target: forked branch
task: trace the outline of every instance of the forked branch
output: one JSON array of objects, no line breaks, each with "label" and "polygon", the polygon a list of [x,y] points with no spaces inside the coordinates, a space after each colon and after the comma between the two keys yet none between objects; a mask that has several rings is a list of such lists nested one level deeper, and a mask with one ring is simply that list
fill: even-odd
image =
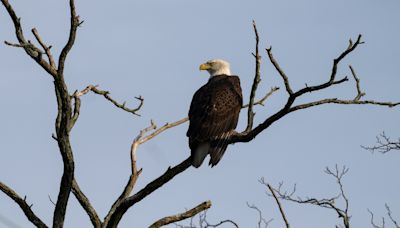
[{"label": "forked branch", "polygon": [[23,30],[21,24],[21,18],[18,17],[8,0],[1,0],[1,2],[6,9],[14,25],[16,37],[18,41],[18,44],[13,44],[9,42],[5,41],[6,44],[11,46],[23,48],[28,55],[33,59],[47,72],[54,77],[57,75],[57,71],[55,67],[50,64],[42,58],[43,51],[42,51],[29,41],[30,40],[27,41],[24,36]]}]

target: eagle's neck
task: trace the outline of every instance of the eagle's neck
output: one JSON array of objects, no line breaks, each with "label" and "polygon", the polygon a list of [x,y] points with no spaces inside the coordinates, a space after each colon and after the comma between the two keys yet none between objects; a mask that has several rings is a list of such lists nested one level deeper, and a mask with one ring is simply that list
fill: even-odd
[{"label": "eagle's neck", "polygon": [[210,79],[215,76],[222,75],[231,75],[230,69],[226,67],[213,71],[210,71]]}]

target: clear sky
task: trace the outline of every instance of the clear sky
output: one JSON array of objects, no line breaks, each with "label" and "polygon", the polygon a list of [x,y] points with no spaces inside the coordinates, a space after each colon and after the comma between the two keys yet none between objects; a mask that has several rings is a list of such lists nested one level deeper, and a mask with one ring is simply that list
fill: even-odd
[{"label": "clear sky", "polygon": [[[213,58],[223,58],[231,63],[232,72],[241,77],[244,97],[248,98],[254,72],[254,36],[251,21],[256,20],[260,34],[262,50],[271,45],[275,56],[287,74],[294,90],[326,81],[329,77],[332,60],[347,47],[349,38],[355,39],[360,32],[365,42],[341,64],[338,76],[350,75],[347,64],[352,64],[361,80],[361,85],[366,94],[365,98],[386,101],[399,101],[400,25],[400,0],[375,1],[369,0],[310,0],[288,1],[236,0],[206,1],[161,0],[123,1],[76,1],[77,12],[85,22],[78,32],[76,43],[67,60],[65,74],[70,92],[84,88],[89,84],[99,84],[101,89],[109,90],[114,98],[136,106],[135,96],[142,95],[146,100],[140,118],[117,109],[100,96],[89,94],[82,98],[81,115],[71,134],[71,140],[76,163],[75,176],[102,219],[125,185],[130,171],[129,151],[132,140],[152,119],[159,125],[186,117],[193,93],[209,79],[207,73],[198,71],[199,64]],[[243,227],[256,227],[257,213],[246,206],[246,202],[258,206],[266,219],[275,218],[270,227],[284,227],[274,200],[264,194],[266,189],[257,182],[262,176],[275,187],[282,180],[289,188],[297,182],[298,195],[325,198],[336,195],[338,190],[335,180],[322,172],[326,166],[346,165],[350,170],[343,180],[350,203],[351,224],[355,227],[369,227],[368,207],[379,216],[385,215],[384,204],[388,203],[400,221],[400,209],[399,152],[385,155],[368,153],[359,146],[374,144],[376,135],[384,130],[392,137],[400,136],[399,120],[400,108],[326,105],[290,114],[277,122],[250,143],[231,145],[220,163],[214,169],[204,165],[199,169],[190,168],[129,210],[122,220],[120,227],[146,227],[159,218],[180,212],[206,200],[211,200],[213,204],[207,215],[213,223],[223,219],[232,219]],[[56,101],[51,77],[20,49],[0,45],[0,156],[0,180],[7,184],[33,204],[33,209],[47,224],[51,224],[54,207],[49,198],[56,200],[62,171],[61,158],[56,143],[52,138],[56,113]],[[35,40],[29,30],[35,26],[47,44],[53,45],[53,53],[57,56],[67,39],[69,27],[68,1],[54,1],[48,0],[26,1],[9,0],[22,20],[26,38]],[[187,158],[189,152],[186,135],[187,123],[168,131],[141,146],[138,151],[138,165],[144,169],[135,189],[140,189],[167,169]],[[333,227],[339,220],[334,212],[315,207],[282,202],[292,227]],[[256,124],[282,107],[286,98],[282,82],[262,51],[262,80],[258,93],[260,97],[274,85],[283,88],[270,98],[265,106],[256,108]],[[6,219],[19,227],[31,227],[20,208],[4,194],[0,194],[0,227],[6,226]],[[351,81],[318,94],[307,94],[301,102],[330,97],[353,98],[356,94],[354,82]],[[92,225],[72,194],[66,217],[66,227],[88,227]],[[12,23],[3,6],[0,6],[0,40],[16,41]],[[244,129],[246,115],[243,111],[238,130]]]}]

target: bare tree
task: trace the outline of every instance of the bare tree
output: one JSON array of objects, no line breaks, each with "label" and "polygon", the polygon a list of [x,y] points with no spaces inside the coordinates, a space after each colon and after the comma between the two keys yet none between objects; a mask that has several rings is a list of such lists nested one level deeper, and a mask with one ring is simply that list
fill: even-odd
[{"label": "bare tree", "polygon": [[[51,50],[51,45],[47,45],[34,27],[31,31],[38,45],[25,38],[23,29],[21,25],[21,19],[14,10],[8,0],[0,0],[14,24],[17,41],[16,43],[6,41],[5,44],[14,47],[21,48],[53,78],[58,111],[55,122],[55,133],[53,137],[57,142],[62,158],[64,168],[59,187],[59,193],[55,205],[52,227],[63,227],[65,218],[66,209],[71,191],[89,217],[94,227],[117,227],[125,212],[138,202],[142,200],[176,176],[191,166],[191,158],[189,157],[173,167],[168,167],[166,171],[137,192],[131,195],[134,186],[141,173],[141,169],[137,169],[136,151],[138,146],[153,138],[164,131],[187,121],[187,117],[172,123],[168,123],[158,129],[152,121],[149,127],[142,130],[132,143],[130,152],[131,162],[131,171],[126,185],[111,207],[105,218],[102,221],[87,197],[80,188],[78,182],[74,177],[74,159],[70,139],[70,134],[79,117],[81,104],[81,97],[90,91],[102,96],[117,107],[136,116],[144,103],[143,97],[137,97],[139,103],[136,108],[130,108],[110,97],[108,91],[99,90],[96,86],[90,85],[81,91],[70,92],[65,81],[64,68],[67,57],[74,44],[78,29],[82,23],[76,11],[74,0],[69,0],[70,20],[69,38],[62,50],[56,63]],[[254,105],[261,104],[278,88],[273,88],[260,100],[256,102],[256,91],[261,79],[260,72],[261,56],[259,52],[259,37],[255,22],[253,24],[256,40],[256,44],[254,56],[255,60],[255,73],[248,104],[244,106],[247,110],[247,128],[242,132],[234,134],[228,139],[229,143],[248,142],[252,140],[258,135],[283,117],[293,112],[325,104],[359,105],[363,104],[378,105],[388,107],[398,106],[400,103],[395,103],[361,99],[365,93],[361,91],[358,78],[352,67],[349,68],[355,81],[357,95],[352,99],[343,99],[334,97],[293,105],[298,98],[310,93],[317,92],[349,81],[349,77],[337,78],[337,70],[341,61],[363,43],[360,34],[354,43],[351,39],[346,49],[333,60],[331,73],[326,81],[316,85],[308,86],[295,90],[291,86],[288,77],[273,56],[271,47],[266,49],[269,60],[281,77],[288,97],[286,102],[279,111],[268,117],[254,127]],[[31,223],[38,227],[48,227],[45,223],[34,213],[25,198],[20,197],[12,188],[0,181],[0,190],[17,203]],[[342,213],[347,213],[347,209],[343,211],[336,211]]]}]

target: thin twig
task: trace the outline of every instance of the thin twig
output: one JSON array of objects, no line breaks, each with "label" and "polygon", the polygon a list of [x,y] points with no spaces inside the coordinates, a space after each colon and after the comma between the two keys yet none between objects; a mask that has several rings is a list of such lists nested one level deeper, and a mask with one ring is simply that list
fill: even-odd
[{"label": "thin twig", "polygon": [[353,99],[356,100],[360,100],[361,97],[366,95],[365,94],[365,93],[361,91],[360,86],[360,81],[355,72],[352,66],[350,64],[349,66],[350,70],[354,79],[356,83],[357,94],[355,98]]},{"label": "thin twig", "polygon": [[126,107],[125,104],[125,102],[121,104],[116,101],[109,96],[110,91],[104,91],[96,89],[98,88],[92,87],[91,90],[92,91],[97,94],[102,95],[108,100],[112,103],[117,107],[124,110],[125,111],[133,114],[134,115],[139,116],[141,115],[137,113],[141,108],[143,106],[144,100],[141,96],[135,98],[140,101],[139,105],[135,108],[131,109]]},{"label": "thin twig", "polygon": [[51,53],[51,46],[47,46],[43,41],[40,36],[36,28],[33,28],[32,31],[36,39],[45,51],[46,56],[47,55],[51,68],[52,66],[55,70],[56,69],[56,65],[53,57]]},{"label": "thin twig", "polygon": [[382,225],[377,225],[374,220],[374,216],[373,212],[368,209],[367,209],[371,216],[370,222],[373,227],[374,228],[385,228],[385,220],[382,216]]},{"label": "thin twig", "polygon": [[[259,105],[264,106],[264,102],[275,92],[279,90],[279,87],[272,87],[269,92],[265,93],[267,94],[259,100],[255,102],[254,102],[253,106]],[[246,104],[242,106],[242,108],[246,108],[249,107],[249,104]]]},{"label": "thin twig", "polygon": [[387,214],[389,218],[395,226],[396,228],[400,228],[400,226],[397,221],[393,218],[391,209],[390,208],[387,203],[386,205],[385,203],[385,207],[387,211]]},{"label": "thin twig", "polygon": [[246,201],[247,206],[252,209],[256,210],[259,216],[258,221],[258,228],[261,228],[262,223],[264,224],[264,228],[267,228],[269,224],[269,223],[273,221],[273,219],[268,220],[268,221],[262,216],[262,212],[261,211],[258,207],[253,204],[251,205],[247,202]]},{"label": "thin twig", "polygon": [[[199,228],[215,228],[224,225],[229,224],[233,226],[234,227],[239,228],[238,224],[232,220],[231,219],[227,219],[219,221],[218,223],[212,224],[207,220],[207,211],[203,211],[205,212],[201,214],[199,214]],[[196,226],[193,226],[192,222],[191,221],[190,228],[196,228]],[[187,228],[186,226],[185,228]]]},{"label": "thin twig", "polygon": [[286,90],[289,95],[291,95],[293,94],[293,90],[291,88],[288,77],[284,72],[278,63],[275,59],[272,53],[272,47],[270,47],[266,49],[270,61],[275,68],[276,69],[283,80]]}]

